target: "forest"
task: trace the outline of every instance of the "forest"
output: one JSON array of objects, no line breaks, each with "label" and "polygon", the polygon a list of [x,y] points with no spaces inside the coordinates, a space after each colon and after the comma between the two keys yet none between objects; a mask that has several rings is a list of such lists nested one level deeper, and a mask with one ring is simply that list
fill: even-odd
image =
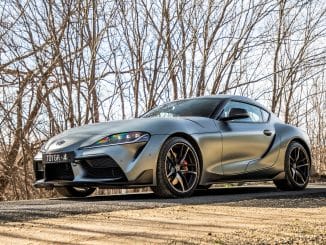
[{"label": "forest", "polygon": [[156,106],[172,100],[214,94],[233,94],[247,96],[262,103],[285,122],[296,126],[307,132],[310,138],[313,156],[313,176],[326,176],[326,5],[320,0],[125,0],[2,0],[0,7],[0,200],[31,199],[49,195],[33,187],[33,158],[47,139],[69,128],[97,122],[136,117]]}]

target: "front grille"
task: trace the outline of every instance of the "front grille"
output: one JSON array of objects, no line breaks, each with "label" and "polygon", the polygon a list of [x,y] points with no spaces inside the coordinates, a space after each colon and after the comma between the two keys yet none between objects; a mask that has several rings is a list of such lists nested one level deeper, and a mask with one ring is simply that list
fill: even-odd
[{"label": "front grille", "polygon": [[94,168],[107,168],[118,167],[117,163],[110,157],[102,157],[98,158],[94,158],[88,159],[83,160],[90,166]]},{"label": "front grille", "polygon": [[55,180],[72,180],[74,179],[74,175],[72,169],[71,164],[66,162],[67,163],[46,163],[45,166],[45,179],[46,181]]},{"label": "front grille", "polygon": [[110,157],[106,156],[107,157],[101,157],[95,158],[85,159],[80,162],[85,171],[86,176],[84,177],[93,178],[115,178],[126,179],[126,178],[122,170],[116,162]]}]

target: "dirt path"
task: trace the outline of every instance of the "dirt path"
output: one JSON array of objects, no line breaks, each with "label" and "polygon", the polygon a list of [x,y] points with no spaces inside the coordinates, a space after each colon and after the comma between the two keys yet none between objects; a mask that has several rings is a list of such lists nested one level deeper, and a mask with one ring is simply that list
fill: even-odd
[{"label": "dirt path", "polygon": [[0,224],[0,244],[127,244],[150,244],[154,243],[175,244],[280,244],[326,244],[326,196],[323,194],[292,198],[266,198],[222,203],[194,205],[183,205],[132,210],[123,210],[92,214],[70,216],[66,217],[30,220],[23,222],[12,222]]}]

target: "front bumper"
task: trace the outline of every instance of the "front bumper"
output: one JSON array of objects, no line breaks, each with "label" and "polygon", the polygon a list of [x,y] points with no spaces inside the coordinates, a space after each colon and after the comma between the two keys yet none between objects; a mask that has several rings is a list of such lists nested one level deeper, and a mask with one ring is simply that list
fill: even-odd
[{"label": "front bumper", "polygon": [[68,162],[47,163],[44,157],[39,154],[34,160],[34,170],[36,182],[33,185],[38,188],[50,188],[58,186],[89,186],[100,187],[149,186],[157,184],[155,176],[156,170],[156,165],[160,148],[167,136],[158,135],[152,136],[148,142],[108,146],[93,148],[80,148],[75,150],[67,148],[54,152],[47,152],[47,154],[62,153],[71,153],[75,156]]}]

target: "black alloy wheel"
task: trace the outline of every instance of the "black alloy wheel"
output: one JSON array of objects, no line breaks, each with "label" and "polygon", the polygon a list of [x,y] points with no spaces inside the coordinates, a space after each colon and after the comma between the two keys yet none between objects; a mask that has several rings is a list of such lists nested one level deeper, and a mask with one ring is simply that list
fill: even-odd
[{"label": "black alloy wheel", "polygon": [[296,142],[291,142],[288,147],[286,152],[284,169],[285,171],[285,179],[279,180],[273,180],[278,189],[285,190],[300,190],[304,189],[307,185],[309,181],[310,173],[310,158],[306,150],[300,143]]},{"label": "black alloy wheel", "polygon": [[178,137],[174,137],[167,140],[163,146],[160,152],[157,168],[157,186],[152,188],[152,189],[158,196],[163,197],[183,197],[190,196],[194,191],[197,187],[200,175],[200,168],[199,159],[195,149],[188,141],[183,138]]}]

